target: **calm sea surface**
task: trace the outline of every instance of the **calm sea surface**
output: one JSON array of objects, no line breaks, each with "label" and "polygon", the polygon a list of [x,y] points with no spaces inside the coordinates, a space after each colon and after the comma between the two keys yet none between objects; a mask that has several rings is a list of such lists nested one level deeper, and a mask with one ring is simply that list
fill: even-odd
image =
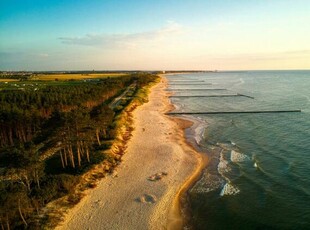
[{"label": "calm sea surface", "polygon": [[222,112],[290,110],[301,109],[301,113],[279,113],[190,115],[200,123],[193,132],[201,150],[210,157],[210,163],[204,171],[202,177],[189,192],[189,199],[192,215],[191,224],[194,229],[310,229],[310,71],[255,71],[251,72],[228,72],[173,75],[167,77],[170,84],[168,89],[175,93],[171,100],[177,107],[176,112]]}]

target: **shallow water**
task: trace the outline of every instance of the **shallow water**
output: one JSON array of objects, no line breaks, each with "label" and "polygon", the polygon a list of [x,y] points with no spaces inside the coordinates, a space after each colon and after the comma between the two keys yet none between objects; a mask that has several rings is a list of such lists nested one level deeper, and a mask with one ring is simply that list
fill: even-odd
[{"label": "shallow water", "polygon": [[[177,112],[257,111],[302,109],[302,113],[235,114],[194,115],[193,118],[199,119],[202,124],[196,138],[200,146],[210,158],[211,162],[205,170],[202,177],[189,192],[189,200],[192,211],[192,219],[191,224],[194,229],[310,229],[310,81],[310,71],[254,71],[252,72],[231,72],[175,75],[167,77],[170,82],[169,89],[175,92],[174,96],[213,96],[242,94],[241,96],[223,97],[174,97],[170,100],[177,105]],[[202,81],[200,85],[189,80]],[[175,84],[183,81],[188,84]],[[253,99],[242,95],[254,97]]]}]

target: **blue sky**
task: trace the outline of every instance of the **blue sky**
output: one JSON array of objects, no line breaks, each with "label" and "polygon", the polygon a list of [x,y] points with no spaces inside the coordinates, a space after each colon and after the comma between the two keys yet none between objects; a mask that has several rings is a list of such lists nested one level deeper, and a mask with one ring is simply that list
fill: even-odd
[{"label": "blue sky", "polygon": [[230,70],[255,69],[310,69],[310,1],[306,0],[176,0],[134,0],[130,1],[120,0],[60,0],[0,0],[0,70],[74,70],[95,69],[99,70],[164,69],[207,69]]}]

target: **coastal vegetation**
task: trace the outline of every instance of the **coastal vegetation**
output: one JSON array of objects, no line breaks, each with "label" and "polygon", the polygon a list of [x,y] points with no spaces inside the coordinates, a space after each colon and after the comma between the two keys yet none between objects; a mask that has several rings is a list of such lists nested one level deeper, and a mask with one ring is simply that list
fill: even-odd
[{"label": "coastal vegetation", "polygon": [[[79,74],[85,77],[55,75],[47,81],[32,79],[28,76],[19,79],[18,83],[1,82],[0,103],[0,220],[1,229],[21,229],[36,228],[47,221],[49,214],[46,210],[46,205],[64,196],[62,202],[72,206],[80,200],[82,191],[96,186],[94,180],[104,177],[104,173],[111,173],[116,165],[120,162],[124,149],[124,144],[130,136],[131,126],[131,112],[140,104],[144,103],[147,99],[147,88],[159,79],[156,75],[148,73],[122,73],[102,75],[98,74],[92,76]],[[17,84],[12,87],[7,84]]]},{"label": "coastal vegetation", "polygon": [[15,72],[10,72],[0,71],[0,81],[3,79],[8,80],[6,79],[25,80],[43,80],[47,81],[62,80],[69,80],[88,79],[114,77],[118,77],[126,75],[131,74],[131,72],[113,72],[103,71],[105,72],[99,71],[89,71],[77,72],[73,71],[69,72],[26,72],[22,71],[18,72],[14,71]]}]

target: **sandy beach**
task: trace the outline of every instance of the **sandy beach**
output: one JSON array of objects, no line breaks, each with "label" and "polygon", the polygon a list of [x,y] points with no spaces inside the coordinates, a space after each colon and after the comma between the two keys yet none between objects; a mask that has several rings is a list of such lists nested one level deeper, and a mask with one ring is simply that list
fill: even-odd
[{"label": "sandy beach", "polygon": [[188,127],[192,123],[177,119],[172,119],[163,114],[171,108],[165,89],[167,80],[163,76],[161,82],[154,86],[149,95],[149,102],[139,107],[133,112],[134,130],[121,164],[117,167],[114,173],[101,180],[95,189],[89,190],[81,202],[68,212],[63,223],[55,229],[155,229],[180,229],[182,222],[179,201],[181,195],[191,183],[199,174],[202,163],[202,157],[185,142],[183,128]]}]

